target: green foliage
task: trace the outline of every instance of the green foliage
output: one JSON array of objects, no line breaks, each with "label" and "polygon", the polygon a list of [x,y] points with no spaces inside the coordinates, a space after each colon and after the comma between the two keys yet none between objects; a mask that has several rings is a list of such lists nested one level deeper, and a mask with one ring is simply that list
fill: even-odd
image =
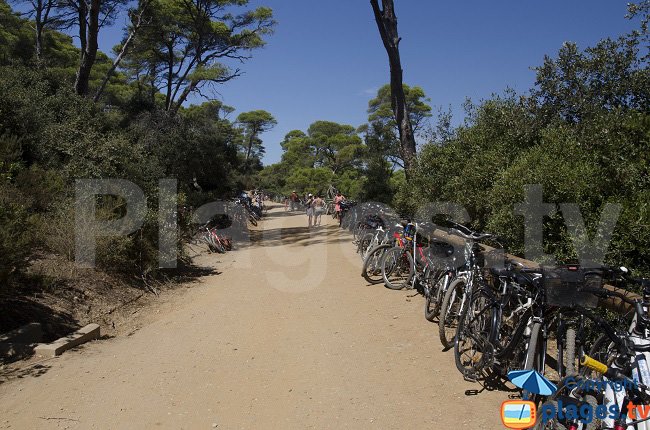
[{"label": "green foliage", "polygon": [[365,160],[366,162],[363,171],[365,178],[361,199],[365,201],[371,201],[380,202],[388,204],[392,203],[395,190],[391,185],[391,179],[393,174],[390,162],[386,159],[387,145],[381,134],[382,127],[374,122],[370,127],[365,129],[365,143],[367,147]]},{"label": "green foliage", "polygon": [[[383,152],[389,161],[394,164],[403,167],[403,158],[401,152],[401,145],[399,139],[399,129],[394,117],[391,102],[391,89],[388,83],[379,89],[376,97],[370,100],[368,104],[368,121],[375,135],[382,140],[384,145]],[[406,101],[406,105],[414,134],[417,136],[423,133],[427,118],[431,117],[431,107],[427,104],[431,101],[426,96],[422,88],[417,86],[411,87],[405,84],[403,85]]]},{"label": "green foliage", "polygon": [[358,198],[362,196],[365,179],[362,174],[363,163],[367,148],[352,126],[326,121],[316,121],[308,128],[307,133],[297,130],[289,132],[281,144],[284,151],[280,163],[266,167],[256,176],[256,185],[267,190],[287,195],[295,189],[300,192],[325,193],[332,184],[351,198]]},{"label": "green foliage", "polygon": [[0,64],[3,65],[15,63],[19,63],[23,64],[29,62],[34,53],[33,32],[26,21],[19,18],[12,10],[5,0],[0,0]]},{"label": "green foliage", "polygon": [[233,69],[226,63],[231,60],[242,62],[249,58],[251,52],[264,46],[266,37],[272,34],[275,24],[271,8],[263,7],[241,11],[249,2],[245,0],[209,0],[198,2],[186,2],[175,0],[153,0],[145,12],[144,19],[148,24],[139,29],[137,37],[128,51],[124,62],[125,70],[132,80],[136,81],[141,96],[151,95],[151,103],[156,103],[155,96],[159,87],[164,91],[164,109],[175,113],[191,93],[200,92],[204,87],[225,82],[240,75],[240,68]]},{"label": "green foliage", "polygon": [[[403,85],[409,117],[413,128],[414,133],[420,132],[426,119],[431,116],[431,107],[427,104],[431,101],[426,96],[422,88],[417,86],[411,87],[405,84]],[[388,83],[379,89],[376,97],[370,100],[368,106],[368,111],[369,115],[368,120],[371,123],[380,123],[388,126],[396,130],[397,126],[395,122],[391,104],[391,89]]]},{"label": "green foliage", "polygon": [[333,172],[329,169],[320,167],[322,168],[298,168],[292,171],[290,175],[287,177],[284,189],[284,194],[290,194],[292,190],[297,190],[299,194],[308,192],[315,193],[324,193],[332,182],[334,177]]},{"label": "green foliage", "polygon": [[32,249],[37,243],[37,235],[34,230],[37,220],[37,216],[34,212],[40,202],[37,196],[29,194],[31,184],[23,185],[22,180],[29,175],[22,160],[22,147],[20,139],[6,132],[0,135],[0,293],[14,282],[16,275],[27,266],[29,256],[33,253]]},{"label": "green foliage", "polygon": [[315,121],[308,129],[307,134],[310,140],[308,140],[315,167],[325,167],[331,169],[334,174],[341,173],[347,169],[358,167],[361,156],[365,149],[361,140],[356,134],[354,127],[347,125],[343,125],[327,121]]},{"label": "green foliage", "polygon": [[246,167],[250,170],[253,162],[261,166],[261,158],[266,151],[259,136],[261,134],[272,129],[277,123],[274,117],[268,112],[264,110],[254,110],[256,111],[244,112],[237,117],[237,122],[241,125],[242,145],[244,150]]},{"label": "green foliage", "polygon": [[[179,205],[198,205],[231,195],[246,182],[247,169],[260,163],[261,149],[254,152],[255,162],[245,164],[237,150],[253,130],[253,143],[258,144],[256,135],[264,131],[274,120],[267,121],[255,130],[245,129],[227,119],[234,109],[215,101],[185,108],[177,106],[174,112],[165,111],[163,95],[139,79],[131,80],[130,69],[126,73],[116,72],[108,82],[101,105],[76,95],[72,89],[80,53],[68,36],[49,30],[44,32],[42,61],[36,62],[34,56],[34,33],[30,23],[14,14],[4,1],[0,0],[0,106],[0,251],[2,258],[0,269],[0,285],[4,288],[11,285],[33,257],[42,251],[73,259],[75,254],[74,182],[80,178],[124,178],[142,188],[148,198],[148,207],[143,226],[133,234],[123,237],[100,237],[97,244],[97,262],[100,269],[140,277],[158,273],[158,181],[162,178],[177,178],[179,185]],[[220,40],[234,43],[244,51],[260,46],[268,28],[246,35],[246,28],[271,18],[269,9],[261,8],[251,13],[222,16],[223,23],[235,24],[235,28],[215,25],[211,31],[223,33]],[[189,80],[215,80],[225,69],[217,61],[198,65],[188,74]],[[113,197],[98,198],[97,215],[106,218],[118,218],[123,215],[123,202]],[[97,87],[112,64],[112,59],[99,52],[91,75],[90,87]],[[226,2],[213,2],[211,6],[244,6],[246,1],[234,0]],[[188,7],[177,2],[167,1],[167,6]],[[181,222],[181,229],[194,228],[186,222]],[[256,119],[244,117],[249,125]],[[178,21],[176,27],[191,23]],[[178,237],[187,237],[186,230]]]},{"label": "green foliage", "polygon": [[[608,263],[628,265],[640,274],[650,274],[650,237],[647,227],[650,223],[649,195],[650,179],[648,148],[650,144],[650,121],[649,114],[650,83],[641,42],[645,30],[613,40],[607,39],[583,51],[569,43],[563,45],[556,58],[546,57],[542,66],[538,68],[536,86],[529,97],[517,96],[512,90],[476,105],[468,103],[466,123],[422,148],[412,180],[401,188],[395,199],[403,213],[413,213],[420,201],[449,201],[459,203],[467,209],[475,228],[488,230],[505,238],[513,253],[523,254],[524,218],[514,213],[514,205],[524,201],[524,187],[529,184],[543,185],[544,201],[560,209],[561,203],[577,203],[590,237],[595,234],[605,204],[621,205],[621,212],[607,256]],[[574,260],[577,254],[561,211],[544,218],[544,251],[563,262]]]}]

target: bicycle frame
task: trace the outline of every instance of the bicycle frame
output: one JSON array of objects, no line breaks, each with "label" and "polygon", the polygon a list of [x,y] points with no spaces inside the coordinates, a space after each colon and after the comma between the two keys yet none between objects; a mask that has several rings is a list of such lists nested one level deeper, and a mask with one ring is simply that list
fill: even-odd
[{"label": "bicycle frame", "polygon": [[[626,389],[616,391],[611,384],[607,384],[604,394],[604,404],[608,406],[617,405],[623,413],[625,425],[623,425],[623,419],[616,420],[608,417],[603,421],[605,425],[609,427],[623,430],[627,428],[638,430],[650,430],[650,421],[646,420],[638,422],[625,414],[630,397]],[[642,383],[645,385],[650,385],[650,369],[648,369],[648,363],[650,363],[650,352],[637,352],[632,361],[632,378],[635,383]],[[637,315],[635,315],[629,329],[629,339],[633,346],[645,346],[650,345],[650,340],[648,337],[648,330],[646,329],[644,334],[636,334]],[[644,306],[644,312],[648,312],[647,306]],[[605,381],[608,378],[604,377]]]}]

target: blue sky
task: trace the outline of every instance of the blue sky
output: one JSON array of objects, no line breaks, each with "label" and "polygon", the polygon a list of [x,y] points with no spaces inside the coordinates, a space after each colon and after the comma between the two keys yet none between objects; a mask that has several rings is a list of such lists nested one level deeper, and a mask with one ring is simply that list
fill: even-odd
[{"label": "blue sky", "polygon": [[[544,54],[554,55],[564,41],[573,41],[584,48],[605,37],[615,37],[632,29],[634,24],[625,19],[626,2],[618,0],[542,1],[437,1],[395,0],[399,29],[402,40],[400,44],[405,84],[422,86],[434,107],[452,108],[457,124],[463,120],[462,104],[467,97],[478,100],[503,91],[507,86],[523,93],[535,83],[531,67],[541,64]],[[305,130],[315,120],[329,120],[358,126],[366,121],[367,104],[378,88],[389,81],[388,64],[368,0],[251,0],[250,6],[266,5],[273,9],[278,25],[265,48],[254,53],[252,59],[242,66],[245,75],[218,87],[214,96],[237,109],[232,118],[241,112],[262,108],[272,113],[278,121],[277,128],[261,136],[267,149],[265,164],[277,162],[282,154],[279,143],[287,132],[294,129]],[[121,39],[123,19],[100,35],[100,48],[106,52]]]}]

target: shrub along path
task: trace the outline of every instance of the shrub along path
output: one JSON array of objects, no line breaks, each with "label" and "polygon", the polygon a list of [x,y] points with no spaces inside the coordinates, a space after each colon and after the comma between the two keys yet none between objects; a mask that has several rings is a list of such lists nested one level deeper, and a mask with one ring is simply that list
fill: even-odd
[{"label": "shrub along path", "polygon": [[379,429],[500,428],[499,404],[508,397],[506,393],[484,391],[474,396],[464,392],[481,387],[464,381],[454,366],[452,352],[442,352],[434,326],[423,318],[421,298],[375,286],[367,286],[359,275],[361,263],[347,233],[339,230],[331,218],[323,218],[327,225],[308,231],[303,213],[287,213],[277,207],[252,236],[250,245],[224,255],[202,255],[197,264],[219,268],[220,274],[201,278],[184,293],[156,307],[140,322],[142,328],[132,334],[92,343],[41,364],[23,377],[0,385],[0,428],[136,428],[203,428],[236,429],[375,428]]}]

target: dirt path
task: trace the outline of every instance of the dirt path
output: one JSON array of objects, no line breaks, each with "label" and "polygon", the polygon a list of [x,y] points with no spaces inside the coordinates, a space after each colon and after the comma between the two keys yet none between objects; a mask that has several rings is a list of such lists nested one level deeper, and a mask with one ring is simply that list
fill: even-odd
[{"label": "dirt path", "polygon": [[468,397],[464,391],[481,387],[464,381],[453,365],[453,354],[441,351],[435,326],[423,319],[423,299],[377,286],[367,286],[359,275],[361,263],[350,242],[350,236],[333,225],[331,218],[323,219],[329,224],[308,232],[305,216],[274,209],[252,246],[228,254],[206,256],[198,263],[217,267],[221,274],[205,278],[152,314],[141,329],[130,335],[97,342],[43,363],[43,367],[24,378],[0,385],[0,428],[140,429],[147,428],[192,429],[286,429],[436,429],[440,428],[501,429],[498,409],[507,394],[491,391]]}]

